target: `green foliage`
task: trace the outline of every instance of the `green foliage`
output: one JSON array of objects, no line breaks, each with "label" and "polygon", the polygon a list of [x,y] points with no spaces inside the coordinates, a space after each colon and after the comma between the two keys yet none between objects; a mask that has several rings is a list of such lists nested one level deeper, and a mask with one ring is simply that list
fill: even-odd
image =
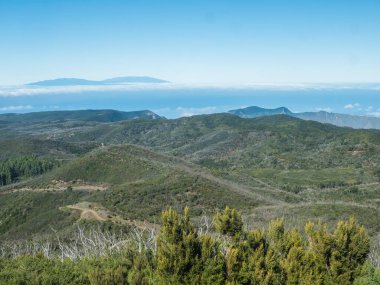
[{"label": "green foliage", "polygon": [[0,235],[2,240],[19,240],[27,239],[34,235],[38,239],[48,235],[54,235],[53,230],[65,231],[76,227],[75,222],[79,217],[76,213],[69,211],[64,211],[59,208],[76,203],[81,199],[85,199],[89,193],[78,191],[62,191],[58,193],[50,192],[34,192],[22,191],[14,193],[1,194],[0,205]]},{"label": "green foliage", "polygon": [[[335,282],[341,284],[351,284],[359,273],[361,269],[360,265],[364,263],[369,252],[370,245],[370,241],[365,229],[357,224],[354,218],[351,218],[347,221],[340,221],[333,235],[333,241],[334,247],[331,253],[331,273],[333,276]],[[345,274],[341,273],[345,271]]]},{"label": "green foliage", "polygon": [[359,170],[351,167],[349,168],[341,168],[337,167],[335,168],[309,169],[285,170],[269,168],[254,169],[252,172],[252,176],[258,178],[268,181],[278,186],[287,191],[298,193],[310,186],[321,189],[330,188],[336,188],[346,186],[350,186],[358,184],[362,181],[365,181],[366,177],[363,177]]},{"label": "green foliage", "polygon": [[357,276],[359,275],[366,260],[370,247],[369,242],[369,238],[364,228],[358,225],[354,219],[352,217],[347,221],[340,221],[334,233],[329,233],[324,225],[319,224],[317,227],[312,223],[308,223],[305,228],[306,233],[308,234],[310,246],[310,251],[319,265],[325,272],[322,277],[323,280],[327,280],[334,284],[352,284]]},{"label": "green foliage", "polygon": [[[326,225],[320,224],[316,226],[309,222],[305,228],[307,236],[306,240],[296,229],[286,230],[283,220],[274,220],[266,231],[258,230],[243,232],[239,226],[240,239],[233,239],[226,244],[227,248],[224,258],[224,266],[218,266],[219,274],[213,276],[214,284],[224,276],[224,284],[352,284],[357,277],[363,275],[363,268],[369,249],[369,239],[363,227],[358,226],[354,219],[340,222],[332,234],[327,230]],[[207,276],[215,271],[208,272],[211,268],[200,261],[201,254],[199,248],[203,251],[211,247],[199,243],[199,238],[189,222],[187,209],[182,217],[171,209],[163,213],[163,229],[159,239],[157,257],[159,274],[163,284],[205,284],[198,280],[199,276]],[[226,224],[232,220],[230,216],[236,216],[232,209],[227,208],[224,212],[218,215],[217,223]],[[227,235],[236,237],[236,231],[230,230],[219,231]],[[211,237],[205,236],[208,245],[213,242]],[[221,243],[214,242],[214,247],[221,249]],[[208,257],[216,254],[217,250],[213,255],[207,254]],[[224,229],[232,227],[221,227]],[[185,242],[189,240],[193,242]]]},{"label": "green foliage", "polygon": [[243,231],[243,224],[241,216],[236,210],[237,209],[231,209],[228,207],[226,207],[223,213],[219,213],[215,216],[214,220],[215,226],[218,232],[224,235],[228,235],[232,237],[237,237],[241,235]]},{"label": "green foliage", "polygon": [[10,184],[15,182],[22,178],[33,177],[44,173],[51,170],[57,163],[51,160],[44,159],[40,159],[33,155],[31,156],[24,156],[5,160],[0,162],[0,186]]},{"label": "green foliage", "polygon": [[[162,228],[157,240],[157,251],[153,249],[139,249],[131,243],[125,249],[111,255],[69,261],[53,257],[48,258],[40,254],[33,256],[26,255],[15,258],[0,259],[0,284],[92,284],[96,285],[137,284],[198,284],[207,285],[216,284],[273,285],[314,284],[319,285],[348,284],[365,285],[379,284],[380,271],[372,267],[367,260],[369,249],[369,240],[364,228],[358,225],[354,219],[339,222],[333,233],[328,231],[326,225],[309,223],[305,227],[306,237],[297,230],[286,228],[283,220],[273,220],[266,230],[255,230],[240,232],[239,239],[223,236],[201,235],[190,220],[187,207],[182,216],[172,209],[162,212]],[[227,209],[222,215],[231,216],[232,209]],[[227,235],[232,234],[226,230]]]},{"label": "green foliage", "polygon": [[380,268],[375,268],[369,263],[371,262],[366,262],[363,267],[363,269],[360,276],[355,280],[354,285],[379,285],[380,283]]},{"label": "green foliage", "polygon": [[83,284],[90,284],[88,279],[83,270],[81,263],[74,262],[67,260],[61,261],[58,259],[49,259],[40,254],[36,256],[22,256],[16,259],[0,260],[0,284],[23,284],[31,285],[66,284],[70,285]]},{"label": "green foliage", "polygon": [[[322,220],[331,228],[339,218],[347,218],[353,214],[374,235],[380,232],[379,189],[378,169],[380,164],[380,132],[373,130],[358,130],[343,128],[282,116],[277,116],[253,119],[244,119],[226,114],[217,114],[170,120],[137,120],[116,122],[118,115],[107,111],[30,114],[22,117],[11,115],[1,122],[0,160],[15,159],[21,156],[36,156],[66,162],[40,177],[24,180],[21,185],[8,185],[0,189],[18,200],[13,188],[30,189],[37,192],[51,191],[51,180],[63,180],[69,183],[81,179],[87,184],[102,184],[110,187],[105,191],[88,193],[88,201],[97,202],[109,211],[126,219],[156,221],[164,207],[191,207],[196,216],[223,209],[228,205],[240,210],[252,226],[264,226],[272,219],[284,216],[288,224],[301,229],[307,220]],[[6,220],[14,220],[23,215],[23,209],[30,210],[30,204],[18,206]],[[55,214],[57,209],[52,203],[45,215]],[[20,222],[30,223],[29,227],[33,229],[32,218]],[[20,176],[14,180],[21,181],[27,176]],[[15,204],[10,197],[6,199],[11,204]],[[73,184],[74,193],[78,188]]]},{"label": "green foliage", "polygon": [[185,208],[184,214],[181,218],[176,212],[171,209],[163,212],[162,217],[162,229],[161,234],[158,239],[157,260],[157,270],[160,277],[161,284],[222,284],[223,280],[223,261],[218,249],[218,245],[210,236],[199,237],[194,227],[190,221],[188,208]]},{"label": "green foliage", "polygon": [[89,153],[75,160],[70,162],[55,170],[51,175],[57,180],[70,181],[80,179],[89,182],[98,182],[118,184],[126,183],[142,179],[153,177],[158,174],[165,172],[165,168],[159,166],[154,163],[154,161],[143,159],[144,152],[133,146],[126,145],[124,146],[116,146],[105,150],[95,151]]},{"label": "green foliage", "polygon": [[107,260],[102,260],[96,261],[89,265],[87,276],[90,284],[96,285],[100,285],[127,284],[128,275],[128,271],[130,268],[130,264],[126,264],[122,260],[110,258],[105,259]]},{"label": "green foliage", "polygon": [[189,222],[188,209],[186,208],[184,213],[184,217],[181,218],[176,212],[171,209],[162,213],[162,233],[158,238],[157,261],[157,267],[163,283],[179,284],[190,280],[186,279],[194,277],[190,275],[192,269],[196,267],[199,259],[200,259],[200,243],[193,227]]},{"label": "green foliage", "polygon": [[23,124],[37,123],[50,122],[63,122],[67,121],[86,122],[113,122],[132,119],[143,118],[151,118],[153,114],[157,118],[159,116],[148,110],[126,112],[114,110],[104,109],[102,110],[83,110],[61,111],[54,111],[36,112],[21,114],[0,114],[0,122],[4,121],[10,124],[22,123]]},{"label": "green foliage", "polygon": [[[182,217],[172,210],[164,212],[162,233],[158,239],[157,251],[138,252],[134,248],[115,256],[73,261],[37,256],[24,256],[14,259],[0,260],[0,284],[184,284],[353,284],[379,284],[379,270],[363,264],[368,252],[368,235],[353,219],[339,223],[332,231],[337,219],[345,219],[352,215],[374,235],[380,231],[379,193],[380,131],[342,128],[280,116],[247,120],[224,114],[167,120],[143,120],[108,123],[101,122],[120,120],[106,112],[101,114],[101,120],[85,122],[78,116],[69,121],[52,113],[34,120],[6,122],[1,125],[0,150],[0,185],[9,184],[0,188],[0,232],[2,240],[9,240],[46,237],[52,234],[50,227],[70,233],[70,228],[75,227],[80,215],[74,211],[68,211],[66,206],[85,201],[97,202],[111,212],[132,220],[147,220],[154,222],[164,207],[191,207],[196,215],[224,209],[226,204],[244,211],[244,219],[250,219],[250,225],[257,228],[278,217],[283,217],[289,226],[297,226],[298,230],[286,227],[283,220],[273,220],[267,230],[243,230],[240,213],[233,209],[226,209],[215,218],[216,227],[221,235],[201,235],[191,222],[187,210]],[[91,183],[103,183],[110,187],[105,191],[88,191],[69,186],[66,191],[52,191],[47,186],[53,180],[73,181],[78,179]],[[94,223],[95,226],[119,229],[120,225],[110,222]],[[55,161],[63,159],[70,161],[51,171]],[[308,219],[324,221],[318,224],[308,223],[303,234],[302,229]],[[20,185],[8,185],[47,172],[41,177],[26,180]],[[88,151],[101,147],[103,142],[108,145],[99,151]]]}]

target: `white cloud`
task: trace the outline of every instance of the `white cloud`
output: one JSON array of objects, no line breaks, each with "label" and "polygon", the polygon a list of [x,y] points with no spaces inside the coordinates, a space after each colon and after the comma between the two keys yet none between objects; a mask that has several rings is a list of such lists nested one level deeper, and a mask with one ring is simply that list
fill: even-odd
[{"label": "white cloud", "polygon": [[0,111],[13,111],[28,110],[33,109],[33,106],[29,105],[18,105],[16,106],[10,106],[0,107]]},{"label": "white cloud", "polygon": [[355,108],[353,104],[348,104],[344,106],[344,109],[354,109]]},{"label": "white cloud", "polygon": [[26,86],[22,86],[0,87],[0,97],[32,96],[34,95],[51,94],[80,93],[83,92],[93,92],[116,91],[141,90],[150,90],[171,89],[175,86],[170,86],[170,83],[152,84],[146,84],[143,83],[139,84],[118,85],[98,86],[62,86],[46,87]]},{"label": "white cloud", "polygon": [[171,112],[172,110],[172,109],[168,107],[164,107],[164,108],[153,109],[152,111],[155,113],[158,113],[156,114]]},{"label": "white cloud", "polygon": [[333,110],[333,109],[329,107],[324,107],[326,108],[316,108],[317,111],[319,111],[332,112]]},{"label": "white cloud", "polygon": [[211,106],[209,107],[194,108],[192,107],[178,107],[177,106],[176,111],[180,117],[186,117],[196,115],[204,114],[208,114],[215,113],[217,109],[217,107]]},{"label": "white cloud", "polygon": [[370,116],[380,117],[380,110],[376,112],[371,112],[367,114]]},{"label": "white cloud", "polygon": [[47,110],[56,109],[60,109],[60,106],[56,105],[51,105],[49,106],[41,106],[41,109],[49,109]]},{"label": "white cloud", "polygon": [[[44,94],[56,94],[88,92],[120,91],[137,90],[169,90],[192,89],[220,89],[243,90],[278,90],[282,91],[303,90],[313,90],[336,89],[353,89],[361,87],[370,90],[379,90],[379,86],[364,85],[364,87],[360,85],[324,84],[273,84],[263,83],[234,85],[200,84],[196,84],[156,83],[138,83],[134,84],[114,85],[84,86],[53,86],[49,87],[27,86],[0,86],[0,97],[30,96]],[[348,104],[354,106],[356,104]]]},{"label": "white cloud", "polygon": [[[344,106],[344,109],[356,109],[360,111],[362,111],[361,105],[358,103],[351,103],[353,104],[348,104]],[[373,107],[371,106],[370,106],[371,108]]]}]

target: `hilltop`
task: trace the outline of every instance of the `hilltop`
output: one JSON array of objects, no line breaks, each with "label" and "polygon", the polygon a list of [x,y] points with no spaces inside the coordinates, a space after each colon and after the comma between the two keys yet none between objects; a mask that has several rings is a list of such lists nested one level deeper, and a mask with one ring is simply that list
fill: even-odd
[{"label": "hilltop", "polygon": [[150,110],[133,111],[129,112],[118,111],[114,110],[71,110],[69,111],[56,111],[34,112],[22,114],[16,113],[0,114],[0,121],[4,124],[20,123],[27,124],[33,123],[44,122],[52,123],[61,121],[81,121],[104,122],[113,122],[134,119],[157,119],[161,117]]},{"label": "hilltop", "polygon": [[326,123],[335,125],[343,127],[348,127],[360,129],[380,129],[380,118],[375,117],[361,116],[357,116],[346,114],[341,114],[328,112],[324,111],[312,112],[308,112],[294,113],[285,107],[281,107],[273,109],[267,109],[255,106],[248,107],[234,110],[227,111],[230,113],[239,116],[243,118],[254,118],[264,116],[278,115],[281,114],[290,116],[298,118],[305,120],[309,120],[316,121],[322,123]]}]

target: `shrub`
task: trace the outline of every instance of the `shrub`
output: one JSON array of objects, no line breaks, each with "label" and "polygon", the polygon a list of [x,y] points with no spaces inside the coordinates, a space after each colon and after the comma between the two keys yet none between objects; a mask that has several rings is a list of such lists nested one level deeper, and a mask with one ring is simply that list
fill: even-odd
[{"label": "shrub", "polygon": [[219,213],[215,216],[214,221],[217,231],[223,235],[227,235],[232,237],[236,237],[241,235],[243,230],[243,224],[241,216],[235,209],[231,209],[228,207],[226,207],[223,213]]},{"label": "shrub", "polygon": [[54,257],[48,258],[41,254],[20,256],[15,258],[0,259],[0,284],[106,284],[110,285],[123,284],[239,284],[256,285],[267,284],[342,284],[371,285],[380,283],[380,270],[372,267],[367,260],[369,249],[369,238],[364,228],[358,225],[353,218],[339,222],[334,232],[329,232],[324,224],[307,223],[305,227],[305,236],[295,229],[287,229],[282,219],[272,221],[267,230],[259,229],[244,231],[240,214],[233,209],[227,208],[216,216],[215,222],[221,235],[201,235],[190,220],[189,212],[186,207],[182,216],[172,209],[163,212],[161,233],[157,236],[157,249],[139,247],[137,243],[130,240],[126,249],[105,256],[87,257],[78,260],[71,260]]}]

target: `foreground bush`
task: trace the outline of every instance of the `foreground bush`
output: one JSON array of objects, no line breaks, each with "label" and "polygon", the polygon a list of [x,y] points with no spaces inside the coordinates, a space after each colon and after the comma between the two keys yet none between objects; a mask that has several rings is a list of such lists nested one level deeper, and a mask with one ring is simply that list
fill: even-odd
[{"label": "foreground bush", "polygon": [[363,271],[361,275],[355,280],[354,285],[376,285],[380,284],[380,268],[375,269],[368,261],[363,268]]},{"label": "foreground bush", "polygon": [[217,214],[214,220],[218,233],[208,234],[201,234],[190,220],[188,209],[181,215],[170,209],[162,213],[162,227],[155,247],[147,248],[129,243],[127,248],[111,255],[85,258],[74,260],[45,257],[41,254],[34,256],[27,255],[17,258],[0,260],[0,284],[158,284],[303,284],[379,284],[380,273],[366,262],[369,249],[369,238],[364,228],[358,225],[354,219],[339,222],[333,233],[327,230],[326,225],[309,223],[305,227],[305,234],[295,229],[286,229],[283,220],[273,220],[266,230],[257,229],[252,231],[245,231],[240,215],[233,209],[226,208],[224,212]]}]

